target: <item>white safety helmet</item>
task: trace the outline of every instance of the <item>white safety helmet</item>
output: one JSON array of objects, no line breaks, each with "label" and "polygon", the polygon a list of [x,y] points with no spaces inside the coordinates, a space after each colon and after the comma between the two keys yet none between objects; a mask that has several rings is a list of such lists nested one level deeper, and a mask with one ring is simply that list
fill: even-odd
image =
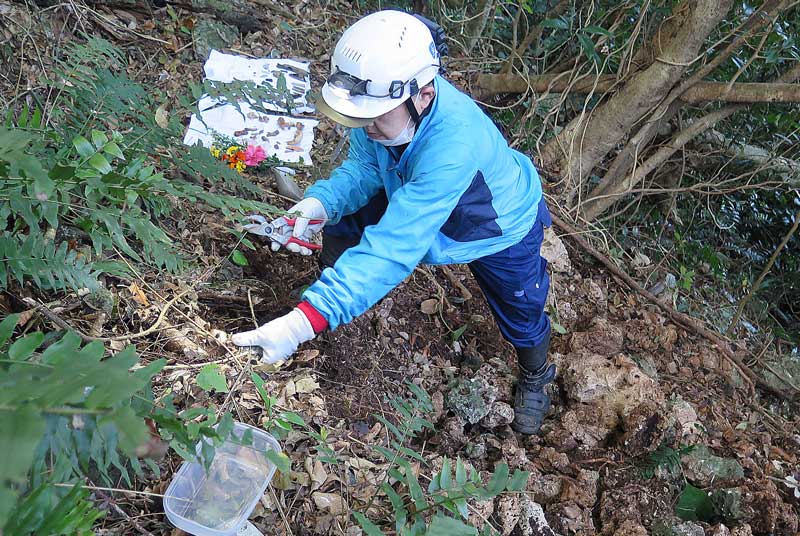
[{"label": "white safety helmet", "polygon": [[349,127],[361,127],[403,103],[423,86],[432,81],[440,69],[440,55],[430,29],[418,18],[402,11],[384,10],[363,17],[346,30],[338,42],[331,58],[331,74],[322,88],[321,97],[316,104],[320,111],[335,121]]}]

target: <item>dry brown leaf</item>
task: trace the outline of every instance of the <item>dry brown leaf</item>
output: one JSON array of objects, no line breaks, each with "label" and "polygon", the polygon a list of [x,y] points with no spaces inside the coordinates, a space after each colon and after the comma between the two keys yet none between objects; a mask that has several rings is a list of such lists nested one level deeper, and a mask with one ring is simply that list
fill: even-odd
[{"label": "dry brown leaf", "polygon": [[329,512],[334,515],[340,515],[347,511],[347,506],[345,500],[340,495],[333,493],[313,492],[312,497],[318,509]]},{"label": "dry brown leaf", "polygon": [[35,309],[29,309],[19,313],[19,316],[17,324],[20,326],[24,326],[32,318],[36,311]]},{"label": "dry brown leaf", "polygon": [[166,129],[168,126],[168,116],[166,110],[165,105],[160,105],[157,109],[155,113],[155,121],[159,127]]},{"label": "dry brown leaf", "polygon": [[420,305],[420,309],[424,314],[431,315],[436,313],[439,308],[439,299],[432,298],[422,302]]},{"label": "dry brown leaf", "polygon": [[290,379],[285,385],[283,395],[288,398],[295,395],[297,391],[296,386],[294,381]]},{"label": "dry brown leaf", "polygon": [[[322,463],[317,459],[313,461],[313,465],[307,462],[311,460],[311,457],[307,458],[306,469],[311,477],[312,485],[311,487],[312,491],[319,489],[326,482],[328,475],[324,468]],[[311,469],[307,466],[312,465]]]},{"label": "dry brown leaf", "polygon": [[320,386],[313,377],[310,376],[300,379],[295,382],[295,388],[297,393],[310,393],[320,388]]},{"label": "dry brown leaf", "polygon": [[376,464],[368,460],[361,458],[356,457],[352,457],[348,460],[348,464],[355,469],[364,470],[377,468]]},{"label": "dry brown leaf", "polygon": [[308,362],[316,358],[320,354],[319,350],[315,349],[310,349],[308,350],[304,350],[300,352],[294,357],[294,361],[299,362]]},{"label": "dry brown leaf", "polygon": [[132,282],[128,289],[132,296],[133,300],[143,307],[149,307],[149,301],[143,291],[136,282]]}]

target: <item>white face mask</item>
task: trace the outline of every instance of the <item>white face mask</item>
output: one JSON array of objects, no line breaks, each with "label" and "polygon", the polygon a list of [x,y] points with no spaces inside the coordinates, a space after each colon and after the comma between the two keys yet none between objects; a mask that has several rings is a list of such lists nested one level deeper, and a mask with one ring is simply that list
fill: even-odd
[{"label": "white face mask", "polygon": [[[415,133],[416,125],[412,124],[412,120],[410,116],[407,123],[398,135],[391,139],[375,139],[376,142],[384,146],[399,146],[410,143]],[[416,106],[416,104],[419,94],[418,94],[414,101]]]}]

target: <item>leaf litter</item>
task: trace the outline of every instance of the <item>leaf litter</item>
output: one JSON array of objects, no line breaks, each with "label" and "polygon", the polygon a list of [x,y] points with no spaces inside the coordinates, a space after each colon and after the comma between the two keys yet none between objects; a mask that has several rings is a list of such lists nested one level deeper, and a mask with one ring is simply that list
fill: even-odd
[{"label": "leaf litter", "polygon": [[[325,464],[319,445],[304,432],[290,431],[280,440],[291,461],[291,472],[278,473],[250,519],[269,534],[357,534],[350,520],[340,514],[363,509],[375,497],[370,514],[388,511],[388,500],[379,487],[389,467],[368,445],[386,444],[389,431],[374,415],[396,422],[399,416],[385,401],[409,379],[427,390],[434,402],[436,432],[416,446],[427,463],[413,466],[420,475],[429,475],[445,454],[466,459],[485,475],[499,461],[530,472],[526,496],[474,503],[469,515],[477,524],[490,523],[504,534],[648,534],[663,526],[677,526],[674,507],[682,485],[682,471],[643,480],[636,466],[662,446],[705,445],[718,456],[741,463],[745,477],[724,484],[741,496],[744,505],[737,520],[723,520],[734,534],[765,533],[795,534],[800,498],[795,497],[800,445],[796,424],[755,403],[728,362],[714,349],[674,324],[595,266],[586,266],[551,232],[545,249],[552,253],[551,317],[559,327],[553,335],[552,357],[559,365],[559,377],[550,391],[555,404],[540,437],[523,437],[512,432],[504,415],[513,404],[514,350],[503,341],[478,290],[464,268],[454,267],[474,296],[465,302],[446,277],[436,274],[437,285],[416,273],[361,318],[305,346],[288,364],[270,370],[248,362],[264,379],[266,392],[275,397],[275,411],[291,411],[305,419],[312,431],[326,430],[326,443],[343,463]],[[252,382],[236,380],[241,363],[233,359],[208,369],[208,362],[229,359],[210,330],[225,334],[252,328],[251,303],[260,323],[288,311],[298,299],[294,291],[315,280],[315,261],[261,249],[246,252],[246,264],[218,272],[214,289],[202,288],[181,312],[168,315],[171,325],[138,344],[144,356],[167,357],[175,368],[160,375],[155,388],[161,394],[173,392],[178,409],[204,404],[224,405],[228,396],[238,419],[258,426],[271,418]],[[202,78],[201,64],[168,18],[146,18],[136,12],[99,7],[119,36],[132,27],[170,42],[169,55],[154,41],[139,41],[136,46],[147,53],[131,55],[131,67],[169,96],[183,90],[187,81]],[[303,15],[307,36],[300,40],[281,24],[281,14],[269,29],[250,33],[231,47],[260,58],[272,50],[312,59],[312,76],[319,78],[328,67],[319,52],[331,48],[337,29],[330,24],[330,12],[351,9],[341,1],[321,10],[310,1],[300,0],[292,10]],[[201,212],[178,229],[185,248],[209,268],[234,247],[227,225],[219,214]],[[119,322],[106,328],[122,334],[153,322],[159,310],[150,290],[132,281],[118,291]],[[483,419],[471,423],[445,404],[454,384],[476,379],[496,393]],[[153,534],[174,534],[158,513],[159,505],[134,497],[126,507]],[[136,482],[140,491],[163,489],[180,462],[174,453],[160,462],[161,473]],[[228,474],[240,489],[231,489],[230,482],[210,483],[205,493],[218,499],[247,490],[247,475],[230,466]],[[322,121],[316,140],[317,162],[326,162],[339,138],[334,128]],[[2,11],[31,27],[31,16],[18,4]],[[302,184],[328,171],[321,164],[296,176]],[[113,525],[127,523],[110,513],[99,534],[115,534]],[[698,528],[722,535],[724,525],[701,523]],[[165,106],[154,111],[159,124],[169,120]],[[275,186],[268,180],[256,179],[269,197]],[[157,291],[172,284],[151,273]],[[56,23],[56,35],[70,30]],[[26,78],[36,80],[33,63]],[[639,255],[638,267],[650,263]],[[250,289],[254,299],[241,301]]]}]

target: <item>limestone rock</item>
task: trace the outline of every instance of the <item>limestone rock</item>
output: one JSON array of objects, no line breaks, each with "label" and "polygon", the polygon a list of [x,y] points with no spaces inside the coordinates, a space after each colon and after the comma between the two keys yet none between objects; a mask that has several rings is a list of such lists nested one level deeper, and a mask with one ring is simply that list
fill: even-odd
[{"label": "limestone rock", "polygon": [[672,415],[664,413],[660,406],[651,401],[645,401],[634,409],[631,413],[622,419],[622,427],[624,431],[620,441],[622,449],[630,456],[635,457],[656,450],[663,440],[667,432],[673,425]]},{"label": "limestone rock", "polygon": [[530,500],[527,495],[522,495],[520,501],[520,517],[518,526],[523,536],[558,536],[550,527],[545,517],[542,506],[535,502]]},{"label": "limestone rock", "polygon": [[483,380],[477,378],[469,379],[459,378],[446,396],[446,404],[455,414],[470,424],[476,424],[491,411],[491,407],[497,397],[497,389]]},{"label": "limestone rock", "polygon": [[619,353],[622,351],[624,342],[624,335],[621,329],[604,318],[597,318],[587,331],[573,333],[570,338],[570,348],[574,351],[584,351],[591,352],[610,357]]},{"label": "limestone rock", "polygon": [[744,477],[743,469],[739,462],[731,458],[724,458],[714,455],[705,445],[699,445],[681,459],[686,478],[698,487],[707,487],[713,485],[717,486],[736,482]]},{"label": "limestone rock", "polygon": [[540,249],[540,255],[547,260],[549,267],[556,272],[570,272],[572,269],[567,249],[560,238],[557,235],[552,226],[544,229],[544,237]]},{"label": "limestone rock", "polygon": [[573,502],[585,508],[591,508],[597,500],[597,490],[599,475],[598,471],[585,470],[581,469],[578,474],[576,480],[565,480],[560,499],[563,502]]},{"label": "limestone rock", "polygon": [[635,521],[631,520],[626,520],[614,531],[613,536],[648,536],[648,532],[642,525]]},{"label": "limestone rock", "polygon": [[514,419],[514,409],[507,403],[498,401],[493,403],[487,415],[480,421],[482,426],[491,430],[503,426],[509,425]]},{"label": "limestone rock", "polygon": [[594,353],[574,352],[564,357],[560,364],[561,376],[565,391],[571,400],[582,403],[610,407],[624,417],[644,401],[651,401],[662,405],[665,396],[655,381],[643,373],[632,359],[622,354],[610,358]]},{"label": "limestone rock", "polygon": [[520,502],[520,495],[501,495],[496,501],[496,506],[495,510],[500,521],[501,535],[508,536],[512,532],[517,525],[521,517]]}]

